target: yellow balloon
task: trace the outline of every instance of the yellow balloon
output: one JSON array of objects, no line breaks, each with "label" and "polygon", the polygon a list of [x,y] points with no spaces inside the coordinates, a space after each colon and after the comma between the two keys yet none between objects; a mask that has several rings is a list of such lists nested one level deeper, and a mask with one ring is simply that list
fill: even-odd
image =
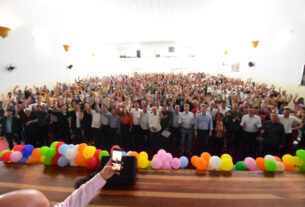
[{"label": "yellow balloon", "polygon": [[141,156],[140,158],[139,156],[138,163],[138,167],[143,169],[146,168],[147,168],[148,164],[148,160],[143,156]]},{"label": "yellow balloon", "polygon": [[305,164],[305,161],[304,161],[298,157],[297,156],[293,156],[292,159],[292,164],[293,164],[298,167],[300,167]]},{"label": "yellow balloon", "polygon": [[233,160],[231,156],[228,154],[224,154],[221,156],[221,160],[225,158],[227,158],[231,160],[232,161]]},{"label": "yellow balloon", "polygon": [[228,158],[223,158],[222,161],[220,168],[220,169],[224,171],[228,171],[232,170],[233,166],[233,164],[232,160],[231,160]]},{"label": "yellow balloon", "polygon": [[283,162],[287,162],[293,164],[293,156],[292,156],[289,154],[285,154],[284,156],[283,154],[282,160]]},{"label": "yellow balloon", "polygon": [[87,159],[93,157],[95,153],[96,149],[94,146],[89,146],[85,147],[85,148],[83,152],[83,155],[85,159]]},{"label": "yellow balloon", "polygon": [[143,151],[139,153],[139,157],[144,156],[147,160],[148,158],[148,154],[144,151]]}]

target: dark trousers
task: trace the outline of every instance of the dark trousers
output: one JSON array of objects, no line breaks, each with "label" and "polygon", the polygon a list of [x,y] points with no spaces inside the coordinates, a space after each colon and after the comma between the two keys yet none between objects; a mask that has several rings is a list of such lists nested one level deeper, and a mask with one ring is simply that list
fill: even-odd
[{"label": "dark trousers", "polygon": [[227,133],[227,149],[228,153],[233,153],[233,151],[236,153],[238,153],[238,149],[239,149],[241,144],[242,132],[241,130],[236,130],[238,131],[232,131]]},{"label": "dark trousers", "polygon": [[140,150],[148,150],[148,146],[149,146],[148,142],[149,136],[149,131],[148,129],[144,130],[145,129],[140,128],[140,138],[139,142],[140,140],[139,146]]},{"label": "dark trousers", "polygon": [[84,127],[84,136],[88,143],[90,143],[92,140],[92,131],[91,127]]},{"label": "dark trousers", "polygon": [[37,142],[38,146],[44,146],[42,145],[48,146],[50,145],[48,137],[48,127],[47,125],[45,126],[38,126],[37,129],[37,133],[38,137]]},{"label": "dark trousers", "polygon": [[160,149],[160,138],[161,134],[160,133],[162,132],[158,131],[160,132],[151,132],[150,130],[149,143],[149,150],[152,154],[153,153]]},{"label": "dark trousers", "polygon": [[27,128],[27,126],[24,130],[25,140],[27,140],[28,144],[30,144],[34,146],[35,148],[38,147],[36,142],[37,132],[36,134],[36,129],[31,127],[32,128]]},{"label": "dark trousers", "polygon": [[59,128],[59,134],[61,141],[66,142],[64,143],[70,144],[71,142],[71,137],[69,127],[64,127],[66,128]]},{"label": "dark trousers", "polygon": [[291,139],[290,141],[291,137],[291,133],[287,133],[289,134],[285,134],[284,146],[281,151],[281,155],[283,155],[287,153],[289,153],[289,147],[290,143]]},{"label": "dark trousers", "polygon": [[167,152],[170,148],[170,137],[166,137],[161,135],[160,139],[161,143],[160,144],[160,148],[165,149]]},{"label": "dark trousers", "polygon": [[132,134],[134,138],[134,145],[131,145],[136,149],[138,149],[140,147],[141,141],[141,127],[138,125],[133,125],[132,132]]},{"label": "dark trousers", "polygon": [[52,122],[51,126],[51,130],[56,141],[59,137],[58,126],[57,122]]},{"label": "dark trousers", "polygon": [[100,148],[102,143],[100,132],[100,129],[98,128],[92,128],[92,135],[94,142],[94,144],[96,148]]},{"label": "dark trousers", "polygon": [[118,129],[116,128],[111,128],[110,126],[109,131],[109,135],[107,143],[109,143],[109,146],[107,147],[111,148],[114,144],[118,144],[118,138],[117,133]]},{"label": "dark trousers", "polygon": [[71,131],[73,131],[74,137],[76,144],[80,144],[81,142],[82,133],[82,129],[80,128],[75,128]]},{"label": "dark trousers", "polygon": [[246,132],[244,131],[241,143],[241,156],[242,158],[249,157],[247,156],[253,157],[255,156],[256,148],[256,141],[257,135],[256,131],[255,133]]},{"label": "dark trousers", "polygon": [[4,133],[4,137],[5,137],[9,145],[9,149],[12,150],[14,146],[13,143],[13,133]]},{"label": "dark trousers", "polygon": [[209,130],[202,130],[198,129],[197,132],[197,136],[196,149],[196,153],[199,155],[203,152],[209,151],[211,154],[211,149],[208,148],[209,138]]},{"label": "dark trousers", "polygon": [[109,125],[102,125],[101,127],[101,131],[102,145],[104,148],[108,148],[110,146],[109,141],[109,127],[110,129]]},{"label": "dark trousers", "polygon": [[193,133],[193,128],[188,129],[184,128],[181,128],[181,140],[179,149],[180,153],[183,153],[184,152],[185,140],[186,142],[187,148],[187,152],[189,153],[191,152]]},{"label": "dark trousers", "polygon": [[[170,140],[170,146],[174,148],[174,149],[178,149],[179,146],[181,141],[181,128],[179,127],[172,127],[171,130],[170,130],[172,134],[171,133]],[[175,142],[175,147],[174,145]]]},{"label": "dark trousers", "polygon": [[120,143],[123,147],[125,151],[129,151],[131,148],[131,134],[129,130],[130,130],[130,125],[128,124],[121,124],[121,129],[120,127],[121,132],[121,136]]},{"label": "dark trousers", "polygon": [[268,154],[279,156],[279,146],[277,145],[273,145],[263,144],[263,156],[267,155]]},{"label": "dark trousers", "polygon": [[214,137],[213,140],[214,149],[214,153],[219,156],[223,155],[222,154],[222,152],[224,145],[224,137]]}]

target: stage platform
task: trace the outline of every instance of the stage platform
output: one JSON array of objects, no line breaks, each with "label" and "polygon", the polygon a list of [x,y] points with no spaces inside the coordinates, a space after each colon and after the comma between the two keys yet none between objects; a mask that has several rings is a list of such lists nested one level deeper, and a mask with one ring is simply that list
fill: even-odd
[{"label": "stage platform", "polygon": [[[279,207],[282,206],[291,206],[296,207],[301,206],[305,206],[305,174],[290,172],[265,173],[261,172],[210,172],[208,171],[200,172],[193,170],[180,170],[176,171],[164,170],[138,170],[136,185],[131,187],[105,187],[98,196],[90,203],[89,207],[116,206],[139,206],[144,207],[155,206],[159,207],[164,206],[204,207],[213,206],[217,207],[232,206],[236,207],[265,206]],[[73,186],[76,180],[89,174],[89,172],[86,168],[74,167],[59,168],[54,166],[34,165],[8,164],[0,162],[0,194],[19,189],[35,189],[44,193],[50,201],[54,204],[63,200],[74,190]]]}]

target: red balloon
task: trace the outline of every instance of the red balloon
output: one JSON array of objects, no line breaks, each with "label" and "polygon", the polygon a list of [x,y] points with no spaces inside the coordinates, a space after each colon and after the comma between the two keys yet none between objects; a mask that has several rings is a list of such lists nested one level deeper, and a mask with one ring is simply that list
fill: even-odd
[{"label": "red balloon", "polygon": [[98,163],[98,159],[94,157],[92,157],[88,159],[86,163],[86,167],[89,169],[93,169],[97,167],[99,162]]},{"label": "red balloon", "polygon": [[57,166],[58,164],[58,159],[62,156],[60,154],[56,154],[52,159],[52,165],[53,165]]},{"label": "red balloon", "polygon": [[102,150],[101,149],[97,149],[95,152],[94,156],[95,158],[96,156],[97,160],[100,153]]},{"label": "red balloon", "polygon": [[120,146],[116,145],[114,145],[111,149],[111,154],[112,156],[113,149],[121,149]]},{"label": "red balloon", "polygon": [[24,145],[16,145],[13,149],[14,151],[18,151],[22,152],[23,146]]},{"label": "red balloon", "polygon": [[1,161],[2,161],[6,162],[11,161],[10,158],[10,156],[12,152],[11,151],[9,152],[5,152],[1,157]]},{"label": "red balloon", "polygon": [[56,146],[55,148],[57,153],[58,155],[59,153],[59,151],[58,150],[61,145],[66,144],[63,142],[59,142]]}]

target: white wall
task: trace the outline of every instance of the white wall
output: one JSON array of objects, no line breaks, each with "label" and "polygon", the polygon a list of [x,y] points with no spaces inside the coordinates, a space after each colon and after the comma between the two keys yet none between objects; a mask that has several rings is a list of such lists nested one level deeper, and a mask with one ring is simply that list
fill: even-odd
[{"label": "white wall", "polygon": [[[63,15],[39,4],[37,0],[0,0],[0,25],[9,27],[13,29],[8,37],[4,39],[0,37],[0,92],[17,85],[52,84],[60,80],[71,81],[75,76],[100,75],[119,73],[128,73],[140,69],[144,72],[170,72],[177,68],[184,68],[188,71],[199,71],[217,74],[224,73],[230,76],[246,78],[252,77],[254,81],[264,82],[285,88],[292,93],[298,93],[305,97],[305,86],[299,86],[305,61],[305,15],[304,11],[305,1],[301,0],[273,0],[267,1],[259,0],[252,4],[245,0],[211,0],[199,6],[195,15],[182,17],[176,20],[172,16],[167,20],[165,15],[159,20],[150,19],[156,24],[144,23],[146,21],[145,14],[136,18],[141,19],[141,25],[134,21],[124,22],[122,17],[112,22],[113,17],[105,18],[92,18],[88,15],[90,21],[86,26],[86,18],[80,22],[81,17],[78,11],[71,12],[69,22]],[[136,50],[140,48],[142,59],[120,59],[116,58],[120,53],[114,47],[129,48],[126,55],[136,55]],[[136,35],[140,31],[144,32],[138,44],[126,44],[118,45],[119,40],[129,42],[127,37]],[[180,58],[154,58],[154,51],[159,51],[161,56],[168,56],[168,46],[175,46],[176,50],[175,55]],[[237,62],[241,64],[240,73],[231,73],[231,65]],[[62,8],[63,12],[73,7],[73,1],[61,0],[67,3],[67,8]],[[17,66],[15,71],[9,72],[4,69],[10,64]],[[254,49],[251,44],[251,40],[260,40],[259,46]],[[70,52],[66,53],[63,48],[62,44],[71,44]],[[252,68],[247,67],[249,61],[255,62],[256,66]],[[71,71],[65,68],[70,64],[75,65]],[[87,1],[78,1],[80,7],[85,5]],[[78,15],[77,21],[73,21],[72,13]],[[145,39],[155,41],[155,44],[145,43]],[[196,54],[196,58],[187,58],[192,54]],[[162,42],[168,39],[174,43]],[[93,52],[97,54],[95,58],[91,57]],[[228,50],[228,55],[224,55],[224,50]],[[127,10],[122,13],[128,17]],[[107,37],[115,37],[110,41]],[[131,37],[130,42],[136,42]],[[106,1],[99,1],[100,5]],[[113,13],[108,11],[107,16]],[[123,27],[124,31],[118,32]],[[96,7],[95,12],[100,11]],[[226,66],[221,65],[225,62]],[[57,1],[60,5],[61,1]],[[70,30],[70,26],[74,28]]]}]

